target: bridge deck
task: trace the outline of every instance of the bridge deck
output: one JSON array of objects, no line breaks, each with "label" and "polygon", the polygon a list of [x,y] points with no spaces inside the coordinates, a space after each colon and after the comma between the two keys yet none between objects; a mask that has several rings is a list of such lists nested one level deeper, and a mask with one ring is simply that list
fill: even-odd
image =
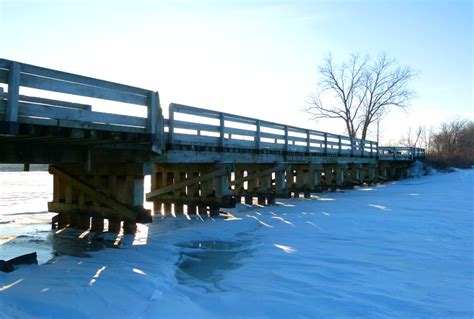
[{"label": "bridge deck", "polygon": [[[396,160],[406,161],[424,157],[424,150],[409,148],[379,147],[376,142],[270,122],[253,118],[171,103],[168,120],[163,118],[158,92],[12,61],[0,59],[0,83],[6,84],[5,89],[0,85],[0,144],[11,153],[25,153],[25,148],[46,145],[58,145],[65,150],[76,147],[120,149],[149,152],[154,162],[174,161],[183,162],[228,161],[232,162],[245,161],[268,162],[274,161],[315,162],[332,161],[335,157],[356,162],[361,159]],[[125,104],[132,109],[146,108],[146,117],[99,112],[95,109],[106,101],[113,111],[115,103]],[[26,157],[8,156],[3,152],[0,162],[27,161]],[[41,161],[41,158],[31,158],[31,162]],[[167,156],[152,156],[165,152]],[[86,98],[90,103],[83,102],[80,98]],[[19,91],[27,91],[27,96]]]}]

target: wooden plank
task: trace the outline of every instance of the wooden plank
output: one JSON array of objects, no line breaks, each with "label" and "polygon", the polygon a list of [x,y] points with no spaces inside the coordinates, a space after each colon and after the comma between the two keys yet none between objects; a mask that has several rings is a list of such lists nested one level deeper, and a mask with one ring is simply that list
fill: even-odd
[{"label": "wooden plank", "polygon": [[26,116],[44,117],[53,119],[68,120],[82,122],[89,122],[109,124],[123,125],[146,128],[146,119],[144,118],[122,115],[99,112],[94,112],[76,109],[58,107],[46,105],[21,102],[20,105],[20,110],[19,114]]},{"label": "wooden plank", "polygon": [[[104,131],[109,131],[129,133],[145,133],[144,129],[135,127],[104,124],[93,123],[87,122],[87,123],[70,120],[62,120],[42,118],[26,117],[20,114],[18,118],[19,123],[39,125],[44,125],[58,127],[63,127],[95,130]],[[0,107],[0,113],[2,113],[1,106]]]},{"label": "wooden plank", "polygon": [[50,164],[49,168],[49,172],[52,174],[57,175],[64,181],[70,184],[75,188],[85,193],[91,198],[96,200],[106,205],[115,210],[118,214],[123,216],[130,220],[136,220],[137,216],[137,212],[131,208],[124,204],[111,197],[105,193],[99,190],[95,187],[93,187],[84,182],[69,175],[58,168]]},{"label": "wooden plank", "polygon": [[288,136],[288,140],[291,141],[295,141],[302,142],[306,143],[307,141],[307,139],[305,138],[292,136]]},{"label": "wooden plank", "polygon": [[68,108],[80,109],[90,111],[92,110],[92,106],[90,105],[75,103],[65,101],[55,100],[44,98],[34,97],[22,95],[20,95],[18,100],[25,102],[30,102],[48,105],[61,107]]},{"label": "wooden plank", "polygon": [[255,137],[257,132],[255,131],[244,129],[228,127],[225,127],[224,132],[227,134],[231,134],[240,135],[244,136]]},{"label": "wooden plank", "polygon": [[261,141],[261,145],[260,143],[261,149],[269,149],[280,150],[284,150],[285,148],[285,144],[272,143]]},{"label": "wooden plank", "polygon": [[255,149],[255,143],[254,141],[250,141],[235,139],[226,139],[225,142],[225,147],[234,148],[238,148]]},{"label": "wooden plank", "polygon": [[135,95],[124,92],[112,90],[100,87],[91,86],[70,82],[44,77],[40,77],[30,74],[23,73],[21,77],[20,85],[23,86],[39,89],[88,97],[103,99],[120,102],[147,106],[148,99],[147,96]]},{"label": "wooden plank", "polygon": [[179,128],[180,129],[186,129],[200,131],[216,132],[220,132],[220,130],[219,126],[215,125],[206,124],[190,122],[178,120],[173,119],[173,128],[175,129]]},{"label": "wooden plank", "polygon": [[158,189],[152,191],[146,194],[147,201],[153,200],[153,198],[169,193],[189,185],[194,184],[212,179],[219,176],[225,175],[230,173],[230,168],[227,166],[220,168],[211,172],[210,173],[189,179]]},{"label": "wooden plank", "polygon": [[281,134],[277,134],[265,132],[261,132],[261,134],[260,132],[261,138],[265,138],[278,139],[284,139],[285,137],[284,133],[280,135]]},{"label": "wooden plank", "polygon": [[187,134],[178,133],[174,133],[173,136],[173,143],[188,144],[199,143],[203,143],[207,144],[211,146],[218,146],[218,137],[206,136],[198,136]]},{"label": "wooden plank", "polygon": [[172,108],[177,112],[185,114],[211,118],[216,119],[220,119],[220,115],[219,112],[206,109],[193,107],[180,104],[172,103],[171,102],[170,107],[171,108]]},{"label": "wooden plank", "polygon": [[149,90],[128,85],[121,84],[113,82],[89,77],[56,70],[46,68],[23,63],[21,63],[22,68],[22,72],[28,73],[40,76],[49,78],[58,79],[65,81],[96,87],[100,87],[105,89],[118,91],[125,92],[130,94],[139,95],[146,97],[148,94]]},{"label": "wooden plank", "polygon": [[6,108],[5,116],[5,120],[11,122],[17,122],[19,110],[19,97],[20,75],[20,65],[17,63],[12,63],[9,70],[8,77],[8,98]]}]

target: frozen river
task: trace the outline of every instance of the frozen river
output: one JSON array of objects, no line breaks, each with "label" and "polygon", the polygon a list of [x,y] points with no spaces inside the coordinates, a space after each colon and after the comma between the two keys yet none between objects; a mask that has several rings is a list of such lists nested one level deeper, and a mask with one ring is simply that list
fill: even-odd
[{"label": "frozen river", "polygon": [[206,219],[165,218],[148,225],[141,225],[137,236],[123,238],[120,249],[106,248],[108,241],[96,242],[56,237],[51,233],[49,222],[52,215],[46,212],[46,203],[51,198],[52,178],[45,172],[12,172],[0,174],[0,259],[8,259],[22,252],[37,251],[41,265],[23,267],[11,273],[0,273],[0,318],[254,318],[373,317],[426,318],[440,317],[469,318],[474,317],[474,212],[473,185],[474,169],[447,174],[441,174],[335,193],[313,194],[313,199],[293,199],[277,200],[277,205],[262,208],[239,205],[226,218]]}]

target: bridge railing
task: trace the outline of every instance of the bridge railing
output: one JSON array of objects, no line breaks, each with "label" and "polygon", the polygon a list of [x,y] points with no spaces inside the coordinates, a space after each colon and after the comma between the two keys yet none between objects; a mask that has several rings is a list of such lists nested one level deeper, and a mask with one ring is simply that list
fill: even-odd
[{"label": "bridge railing", "polygon": [[[7,84],[7,92],[2,94],[0,101],[0,121],[8,122],[13,129],[19,123],[59,126],[63,127],[82,128],[149,134],[153,136],[153,141],[163,130],[162,117],[158,93],[140,88],[97,79],[12,61],[0,59],[0,83]],[[60,101],[48,98],[48,92],[60,93],[83,97],[103,100],[125,103],[135,106],[143,106],[147,108],[147,118],[108,113],[94,111],[91,106],[67,101]],[[20,87],[36,89],[46,94],[39,97],[20,95]]]},{"label": "bridge railing", "polygon": [[166,123],[168,127],[168,145],[181,145],[204,146],[219,148],[236,148],[263,151],[278,151],[312,153],[331,156],[354,156],[375,157],[377,153],[377,143],[372,141],[353,139],[349,137],[286,125],[266,121],[232,114],[172,103],[169,109],[169,119]]},{"label": "bridge railing", "polygon": [[408,160],[425,159],[425,150],[421,148],[409,147],[378,147],[378,156],[380,160]]}]

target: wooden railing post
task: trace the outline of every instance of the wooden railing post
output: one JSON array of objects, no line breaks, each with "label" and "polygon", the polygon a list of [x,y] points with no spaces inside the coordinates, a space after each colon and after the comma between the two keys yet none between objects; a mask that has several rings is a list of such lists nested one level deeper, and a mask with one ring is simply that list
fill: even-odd
[{"label": "wooden railing post", "polygon": [[156,135],[157,129],[157,118],[158,108],[156,107],[157,101],[157,97],[155,92],[151,91],[150,91],[148,95],[147,116],[147,133],[151,135]]},{"label": "wooden railing post", "polygon": [[222,113],[219,114],[220,124],[219,128],[220,132],[219,143],[219,147],[222,148],[224,147],[224,129],[225,127],[224,114]]},{"label": "wooden railing post", "polygon": [[327,150],[328,146],[327,141],[328,143],[327,133],[324,133],[324,155],[327,155]]},{"label": "wooden railing post", "polygon": [[256,123],[256,135],[255,139],[257,151],[258,150],[260,149],[261,137],[261,125],[260,120],[257,120]]},{"label": "wooden railing post", "polygon": [[306,141],[307,145],[306,150],[309,155],[311,149],[310,148],[310,131],[308,128],[306,131]]},{"label": "wooden railing post", "polygon": [[165,133],[164,129],[165,127],[164,118],[162,110],[160,101],[159,92],[156,92],[155,95],[156,95],[157,121],[157,125],[156,140],[157,138],[156,144],[158,148],[158,151],[163,151],[165,147]]},{"label": "wooden railing post", "polygon": [[169,107],[169,115],[168,126],[169,130],[168,135],[168,142],[169,144],[173,144],[174,136],[174,116],[175,108],[174,104],[171,103]]},{"label": "wooden railing post", "polygon": [[350,136],[351,151],[351,158],[354,154],[354,150],[355,144],[356,143],[355,138],[351,137]]},{"label": "wooden railing post", "polygon": [[155,153],[160,153],[163,147],[164,124],[163,119],[162,113],[159,101],[159,96],[158,92],[150,91],[148,96],[147,115],[147,126],[146,130],[152,140],[151,139],[152,149]]},{"label": "wooden railing post", "polygon": [[5,121],[10,122],[9,124],[10,126],[9,133],[16,135],[18,132],[18,117],[19,97],[20,75],[21,68],[19,63],[15,62],[11,62],[8,74],[8,97],[5,115]]},{"label": "wooden railing post", "polygon": [[341,137],[342,136],[338,135],[338,147],[339,149],[338,154],[341,155],[342,153],[342,148]]}]

